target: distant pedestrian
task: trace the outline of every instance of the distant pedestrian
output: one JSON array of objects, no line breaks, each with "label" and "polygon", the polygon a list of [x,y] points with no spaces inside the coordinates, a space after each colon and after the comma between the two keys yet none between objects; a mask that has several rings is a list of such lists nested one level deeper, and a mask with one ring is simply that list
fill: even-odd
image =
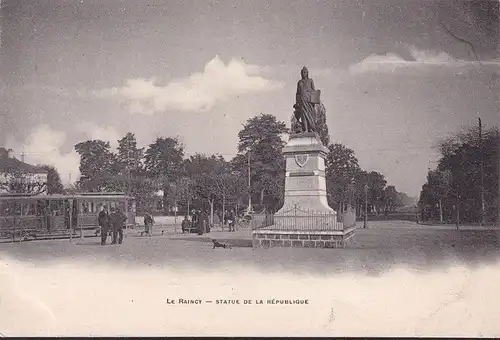
[{"label": "distant pedestrian", "polygon": [[117,244],[117,240],[119,244],[121,244],[123,240],[123,229],[125,225],[127,218],[124,213],[119,210],[120,209],[112,208],[110,216],[110,223],[112,227],[113,233],[113,237],[112,244]]},{"label": "distant pedestrian", "polygon": [[205,234],[206,232],[206,225],[207,217],[205,212],[204,210],[200,212],[199,211],[197,222],[198,220],[198,234],[201,235]]},{"label": "distant pedestrian", "polygon": [[184,232],[189,231],[190,227],[190,222],[187,215],[185,215],[185,217],[181,224],[182,232],[182,233],[186,233]]},{"label": "distant pedestrian", "polygon": [[98,216],[98,223],[100,227],[101,245],[105,245],[108,234],[110,227],[110,223],[108,210],[107,206],[103,206]]},{"label": "distant pedestrian", "polygon": [[209,215],[207,211],[204,211],[204,221],[205,229],[205,233],[209,233],[211,229],[211,227]]},{"label": "distant pedestrian", "polygon": [[152,236],[152,231],[154,222],[154,218],[153,217],[150,213],[146,212],[144,218],[145,229],[145,233],[149,235],[147,236]]},{"label": "distant pedestrian", "polygon": [[236,216],[233,210],[231,210],[228,217],[228,221],[229,231],[235,231],[235,220]]}]

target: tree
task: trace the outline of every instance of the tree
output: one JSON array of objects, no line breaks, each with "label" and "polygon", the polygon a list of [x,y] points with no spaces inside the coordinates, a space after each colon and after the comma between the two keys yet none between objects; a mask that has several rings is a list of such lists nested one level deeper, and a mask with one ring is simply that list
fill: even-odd
[{"label": "tree", "polygon": [[181,177],[183,169],[183,163],[184,149],[183,147],[176,138],[163,137],[161,138],[157,138],[155,142],[149,145],[149,146],[145,153],[144,162],[145,169],[148,177],[154,180],[163,191],[163,200],[165,212],[167,212],[169,205],[168,196],[170,189],[170,184],[175,182]]},{"label": "tree", "polygon": [[257,201],[261,207],[266,207],[272,210],[278,208],[280,203],[282,204],[282,197],[284,189],[284,182],[285,164],[282,149],[285,143],[280,136],[289,132],[284,122],[277,121],[275,116],[268,114],[261,114],[248,120],[241,131],[238,134],[239,139],[237,156],[232,160],[233,168],[238,172],[242,174],[246,174],[248,170],[248,157],[250,157],[251,181],[251,193],[253,202]]},{"label": "tree", "polygon": [[462,221],[477,222],[482,221],[481,178],[481,164],[483,165],[484,179],[485,222],[492,221],[498,218],[498,153],[499,138],[497,128],[485,130],[480,140],[478,127],[471,127],[439,142],[441,156],[436,170],[429,171],[426,183],[423,185],[419,200],[419,204],[424,218],[431,218],[437,216],[443,210],[445,218]]},{"label": "tree", "polygon": [[195,195],[203,201],[209,202],[211,221],[213,224],[213,218],[214,206],[216,199],[220,198],[223,194],[221,190],[224,173],[227,165],[224,159],[219,155],[208,156],[200,154],[195,154],[186,161],[186,171],[188,175],[194,183],[194,189]]},{"label": "tree", "polygon": [[144,148],[137,148],[137,143],[136,138],[134,133],[128,132],[123,138],[118,141],[118,152],[116,157],[117,167],[118,173],[127,175],[136,176],[143,174],[143,166],[142,161],[144,154]]},{"label": "tree", "polygon": [[112,190],[109,186],[109,181],[117,175],[115,155],[110,150],[110,144],[101,140],[89,140],[75,145],[75,150],[80,156],[80,164],[79,168],[81,175],[79,183],[85,190],[92,191]]},{"label": "tree", "polygon": [[239,207],[243,206],[246,199],[248,199],[249,190],[248,185],[248,168],[240,166],[245,162],[242,162],[243,155],[238,155],[229,162],[229,165],[225,180],[226,182],[226,188],[225,186],[226,193],[225,200],[223,208],[226,208],[226,204],[228,205],[232,205],[232,207],[236,213],[239,211]]},{"label": "tree", "polygon": [[316,123],[315,121],[317,132],[324,146],[328,147],[330,143],[330,140],[328,127],[326,121],[326,109],[322,102],[318,105],[316,105]]},{"label": "tree", "polygon": [[176,184],[176,203],[185,204],[187,212],[189,215],[192,202],[193,198],[195,197],[194,186],[194,181],[190,178],[186,176],[182,176]]},{"label": "tree", "polygon": [[36,174],[30,171],[26,171],[22,169],[14,168],[10,168],[2,174],[0,174],[0,191],[5,191],[9,193],[24,194],[29,194],[36,195],[41,194],[47,191],[47,182],[37,178]]},{"label": "tree", "polygon": [[131,195],[133,195],[136,201],[136,205],[137,213],[140,214],[144,213],[146,211],[150,211],[154,208],[155,196],[155,187],[156,183],[151,179],[144,176],[137,176],[132,179],[130,183],[131,185]]},{"label": "tree", "polygon": [[47,194],[51,195],[52,194],[60,194],[64,193],[64,189],[59,173],[54,166],[50,165],[42,165],[37,167],[39,169],[45,170],[47,173]]},{"label": "tree", "polygon": [[415,198],[409,196],[405,193],[401,192],[397,192],[396,199],[396,207],[406,207],[414,205],[416,202]]},{"label": "tree", "polygon": [[339,143],[328,145],[329,152],[326,157],[325,161],[326,171],[326,181],[328,197],[328,201],[330,205],[342,210],[343,205],[350,202],[353,198],[354,185],[356,178],[356,176],[361,170],[359,166],[358,161],[354,154],[354,151]]},{"label": "tree", "polygon": [[385,188],[384,192],[386,209],[390,211],[393,211],[397,205],[398,193],[394,185],[390,185]]},{"label": "tree", "polygon": [[385,205],[385,187],[387,183],[384,176],[376,171],[372,171],[367,174],[368,195],[368,199],[371,204],[376,210],[377,214],[381,211],[381,207]]}]

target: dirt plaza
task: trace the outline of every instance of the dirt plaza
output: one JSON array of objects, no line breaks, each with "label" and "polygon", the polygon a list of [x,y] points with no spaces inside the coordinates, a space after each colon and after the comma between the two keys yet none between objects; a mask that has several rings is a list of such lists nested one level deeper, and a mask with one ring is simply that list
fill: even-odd
[{"label": "dirt plaza", "polygon": [[[320,272],[324,274],[351,271],[377,274],[399,265],[421,270],[430,269],[437,270],[450,264],[455,263],[473,266],[483,263],[496,262],[500,253],[500,243],[499,232],[496,228],[466,227],[456,230],[455,226],[423,226],[412,223],[394,221],[390,222],[371,222],[368,229],[358,228],[356,232],[355,241],[344,249],[279,249],[275,248],[255,250],[251,248],[251,230],[239,230],[233,233],[216,229],[205,235],[182,234],[173,226],[158,226],[152,237],[141,236],[138,229],[128,230],[123,244],[101,246],[97,237],[91,237],[70,239],[5,243],[0,245],[0,254],[8,255],[23,261],[43,261],[56,262],[60,260],[84,259],[93,263],[106,262],[117,262],[126,266],[153,266],[181,268],[206,267],[249,266],[264,270],[295,270],[300,267],[307,272]],[[212,238],[233,246],[231,249],[213,248]]]}]

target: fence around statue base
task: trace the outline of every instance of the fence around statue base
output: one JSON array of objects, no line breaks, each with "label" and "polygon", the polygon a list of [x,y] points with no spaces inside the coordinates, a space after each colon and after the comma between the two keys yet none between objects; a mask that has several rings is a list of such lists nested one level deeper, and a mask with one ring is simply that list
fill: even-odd
[{"label": "fence around statue base", "polygon": [[274,230],[286,230],[309,231],[329,231],[333,230],[340,231],[346,228],[354,227],[356,223],[356,217],[354,209],[349,208],[345,211],[341,213],[319,212],[312,210],[306,210],[296,206],[288,210],[279,212],[275,214],[259,214],[253,216],[252,225],[253,230],[265,229],[270,228]]},{"label": "fence around statue base", "polygon": [[254,219],[253,228],[253,246],[257,248],[262,247],[266,248],[271,247],[297,247],[320,248],[343,248],[354,235],[356,220],[355,211],[349,208],[345,211],[340,213],[319,212],[315,211],[301,209],[296,206],[294,208],[274,214],[267,214]]}]

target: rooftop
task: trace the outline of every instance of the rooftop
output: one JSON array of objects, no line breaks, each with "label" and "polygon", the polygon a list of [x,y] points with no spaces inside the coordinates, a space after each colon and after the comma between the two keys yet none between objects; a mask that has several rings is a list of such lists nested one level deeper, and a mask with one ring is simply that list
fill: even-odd
[{"label": "rooftop", "polygon": [[18,170],[29,173],[48,173],[48,171],[18,160],[12,156],[12,158],[7,155],[0,153],[0,172],[6,172],[14,170]]}]

